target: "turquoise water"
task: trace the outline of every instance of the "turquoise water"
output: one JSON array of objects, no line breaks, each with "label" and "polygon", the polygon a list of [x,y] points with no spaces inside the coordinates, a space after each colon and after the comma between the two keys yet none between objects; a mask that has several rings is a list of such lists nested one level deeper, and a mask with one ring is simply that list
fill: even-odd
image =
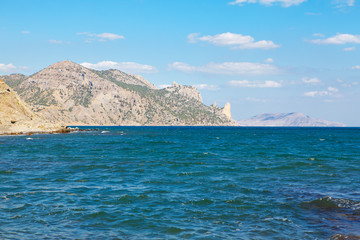
[{"label": "turquoise water", "polygon": [[0,239],[328,239],[335,234],[360,235],[360,128],[252,128],[212,127],[109,127],[90,132],[80,132],[68,134],[0,137]]}]

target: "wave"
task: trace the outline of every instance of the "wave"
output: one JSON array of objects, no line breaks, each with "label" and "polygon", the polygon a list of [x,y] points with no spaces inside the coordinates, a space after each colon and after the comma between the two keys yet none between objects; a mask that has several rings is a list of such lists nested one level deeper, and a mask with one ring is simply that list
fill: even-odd
[{"label": "wave", "polygon": [[332,198],[331,196],[327,196],[322,198],[321,198],[308,202],[303,202],[301,205],[302,207],[312,209],[316,208],[321,209],[325,209],[329,210],[334,209],[332,210],[341,209],[346,209],[350,210],[359,211],[359,215],[360,213],[360,201],[338,198]]}]

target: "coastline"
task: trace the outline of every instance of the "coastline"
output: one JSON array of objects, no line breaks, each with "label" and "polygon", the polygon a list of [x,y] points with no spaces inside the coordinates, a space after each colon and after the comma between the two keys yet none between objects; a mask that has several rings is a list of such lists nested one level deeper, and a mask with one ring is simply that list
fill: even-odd
[{"label": "coastline", "polygon": [[30,136],[36,134],[66,134],[74,132],[78,132],[95,131],[100,130],[97,128],[92,128],[80,129],[77,127],[72,127],[66,126],[68,127],[64,127],[56,129],[50,130],[46,130],[22,131],[0,131],[0,136],[19,136],[23,135],[26,136]]},{"label": "coastline", "polygon": [[23,135],[30,136],[36,134],[61,134],[73,132],[78,130],[67,128],[62,128],[60,129],[54,130],[32,131],[0,131],[0,136],[12,136]]}]

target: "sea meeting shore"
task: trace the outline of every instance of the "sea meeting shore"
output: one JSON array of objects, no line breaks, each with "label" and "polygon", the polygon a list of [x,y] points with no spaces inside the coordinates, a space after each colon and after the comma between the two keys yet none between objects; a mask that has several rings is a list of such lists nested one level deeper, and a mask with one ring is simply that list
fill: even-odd
[{"label": "sea meeting shore", "polygon": [[31,107],[21,100],[17,93],[10,88],[4,81],[0,79],[0,135],[29,135],[37,133],[65,133],[71,131],[71,129],[68,129],[65,124],[61,122],[55,123],[49,121],[41,115],[32,111]]},{"label": "sea meeting shore", "polygon": [[0,125],[0,136],[22,135],[26,135],[41,134],[53,134],[68,133],[76,131],[80,130],[79,129],[75,128],[70,128],[63,126],[42,126],[33,128],[23,127],[5,127]]}]

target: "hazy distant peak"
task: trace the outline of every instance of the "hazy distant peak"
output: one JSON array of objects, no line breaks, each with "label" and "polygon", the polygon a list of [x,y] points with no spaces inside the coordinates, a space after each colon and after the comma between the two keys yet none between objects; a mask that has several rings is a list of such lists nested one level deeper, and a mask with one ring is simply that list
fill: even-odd
[{"label": "hazy distant peak", "polygon": [[332,122],[320,119],[312,118],[311,117],[299,112],[294,112],[290,113],[266,113],[257,115],[248,119],[242,120],[238,122],[240,125],[247,126],[295,126],[304,127],[308,126],[319,127],[344,127],[346,124],[336,122]]}]

